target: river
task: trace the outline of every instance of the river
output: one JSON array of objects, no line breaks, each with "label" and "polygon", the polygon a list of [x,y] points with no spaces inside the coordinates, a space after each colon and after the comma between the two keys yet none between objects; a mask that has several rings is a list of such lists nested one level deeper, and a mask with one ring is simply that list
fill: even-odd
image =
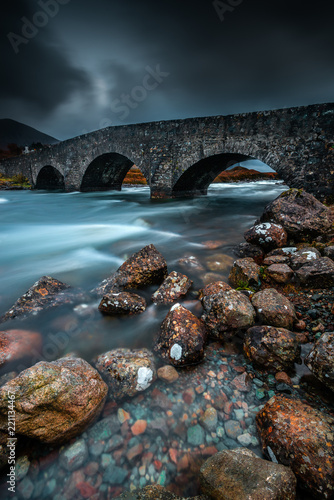
[{"label": "river", "polygon": [[[169,307],[157,307],[148,301],[155,287],[141,291],[150,306],[139,316],[116,318],[102,316],[97,309],[99,302],[90,292],[101,280],[111,275],[128,256],[152,242],[165,257],[170,271],[181,271],[193,280],[194,285],[185,302],[186,307],[199,314],[196,291],[209,281],[227,278],[234,258],[233,247],[243,240],[243,234],[261,214],[266,205],[288,187],[274,181],[260,181],[255,183],[215,184],[209,190],[208,195],[192,199],[156,201],[150,199],[147,187],[125,188],[120,192],[66,193],[35,191],[3,191],[0,195],[1,232],[0,237],[0,314],[5,313],[18,298],[43,275],[49,275],[82,290],[82,298],[73,304],[51,309],[24,320],[12,320],[2,325],[2,329],[28,329],[40,332],[43,337],[43,351],[30,353],[25,362],[1,367],[0,375],[15,369],[19,371],[39,361],[51,361],[69,353],[74,353],[92,363],[95,356],[116,347],[151,348],[153,339]],[[21,459],[17,498],[75,499],[87,498],[95,492],[98,499],[116,498],[123,489],[132,489],[156,482],[172,487],[178,474],[178,491],[190,497],[198,492],[198,450],[210,450],[213,444],[220,450],[237,446],[236,441],[225,435],[224,426],[232,425],[231,434],[239,423],[232,419],[224,424],[220,419],[214,432],[204,431],[195,418],[203,412],[208,398],[205,388],[218,396],[222,390],[239,410],[235,410],[236,419],[241,418],[248,430],[252,448],[261,456],[254,420],[263,396],[255,384],[246,396],[231,390],[231,382],[236,375],[235,364],[242,365],[244,358],[239,354],[221,354],[214,346],[207,348],[206,362],[181,374],[177,387],[160,385],[156,402],[148,391],[142,397],[121,403],[131,417],[130,426],[138,419],[145,419],[151,427],[148,433],[130,438],[131,432],[122,425],[124,439],[116,435],[121,448],[111,452],[112,447],[88,431],[77,438],[83,448],[80,470],[68,469],[51,449],[28,444],[35,461],[27,471],[25,458]],[[193,450],[192,463],[184,466],[188,471],[186,480],[176,467],[175,457],[166,453],[170,446],[186,461],[189,449]],[[197,257],[203,269],[182,267],[179,260],[190,256]],[[181,391],[195,384],[201,387],[194,402],[189,402]],[[219,368],[227,376],[217,382],[209,376]],[[128,456],[137,448],[141,448],[140,455],[133,459]],[[13,498],[3,486],[3,498]],[[172,409],[166,412],[166,400]]]},{"label": "river", "polygon": [[[36,281],[43,275],[52,276],[74,287],[79,287],[87,292],[119,267],[126,258],[146,245],[153,243],[166,258],[169,271],[175,270],[187,273],[197,288],[203,284],[203,278],[209,270],[206,261],[216,255],[221,258],[225,255],[226,265],[218,274],[227,279],[234,246],[243,240],[243,233],[258,217],[266,204],[278,196],[287,187],[274,181],[260,181],[255,183],[216,184],[211,187],[207,196],[191,199],[159,201],[150,200],[148,187],[126,188],[119,192],[79,193],[60,193],[40,191],[14,191],[2,192],[0,196],[0,221],[1,225],[0,246],[0,314],[4,313]],[[76,353],[89,360],[93,354],[118,346],[149,345],[152,333],[162,319],[165,312],[163,307],[158,313],[153,305],[138,319],[130,318],[120,321],[102,317],[96,310],[96,304],[88,302],[87,311],[77,308],[74,313],[72,308],[61,312],[66,317],[72,314],[75,327],[86,331],[66,346],[66,353],[75,348]],[[35,327],[46,336],[56,328],[61,327],[58,312],[54,310],[28,321],[29,327]],[[206,269],[201,273],[180,267],[178,260],[185,256],[196,256]],[[215,250],[208,249],[204,242],[220,240],[220,247]],[[22,325],[20,321],[14,321],[10,326]],[[98,342],[95,335],[97,327],[99,331]],[[114,333],[110,337],[110,324]]]}]

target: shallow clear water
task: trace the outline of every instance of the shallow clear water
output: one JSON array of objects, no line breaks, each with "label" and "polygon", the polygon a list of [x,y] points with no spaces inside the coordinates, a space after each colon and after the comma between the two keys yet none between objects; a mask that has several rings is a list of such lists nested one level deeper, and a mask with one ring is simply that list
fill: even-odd
[{"label": "shallow clear water", "polygon": [[[119,192],[85,193],[65,193],[20,191],[4,192],[0,197],[0,221],[1,225],[0,242],[0,314],[6,312],[16,300],[41,276],[48,275],[87,292],[119,267],[126,258],[146,245],[153,243],[166,258],[169,271],[178,270],[188,274],[197,288],[203,285],[203,278],[210,270],[207,266],[207,260],[215,254],[224,254],[228,265],[231,261],[233,245],[243,240],[243,233],[261,213],[265,205],[279,195],[286,187],[271,181],[262,181],[255,183],[221,184],[211,186],[208,196],[192,199],[157,201],[150,200],[148,187],[127,188]],[[96,302],[88,297],[86,310],[70,307],[49,311],[23,322],[16,320],[9,323],[6,327],[26,327],[38,329],[46,339],[61,330],[69,333],[66,345],[54,351],[49,347],[41,359],[51,360],[73,350],[88,360],[94,355],[117,346],[148,346],[166,311],[151,304],[142,316],[134,318],[111,319],[100,316]],[[187,255],[197,256],[206,270],[200,273],[179,266],[178,260]],[[209,250],[203,243],[210,240],[220,240],[220,249]],[[222,271],[215,272],[227,279],[229,265]],[[154,289],[145,291],[148,299]]]},{"label": "shallow clear water", "polygon": [[[273,182],[261,182],[214,185],[206,197],[192,199],[161,201],[150,201],[148,188],[129,188],[119,192],[87,193],[5,192],[0,195],[0,299],[0,314],[4,313],[40,276],[49,275],[82,290],[85,296],[74,304],[52,309],[21,321],[13,320],[2,325],[2,329],[19,328],[38,330],[44,338],[42,351],[34,351],[21,363],[3,366],[0,375],[14,369],[19,371],[41,360],[52,361],[71,351],[91,362],[95,356],[116,347],[152,347],[152,340],[169,308],[151,305],[139,316],[124,318],[109,318],[101,315],[97,309],[98,301],[88,292],[118,268],[125,258],[152,242],[166,258],[169,272],[175,270],[187,274],[195,283],[185,302],[186,307],[199,314],[196,290],[212,279],[227,279],[234,256],[233,247],[243,240],[243,234],[261,214],[266,204],[276,198],[287,186]],[[211,344],[206,349],[206,359],[202,364],[179,371],[179,380],[169,386],[159,380],[148,390],[134,398],[120,403],[122,410],[129,412],[129,421],[122,424],[121,431],[110,429],[108,417],[116,409],[106,406],[99,422],[75,439],[83,449],[80,466],[69,471],[60,457],[73,442],[60,449],[23,441],[18,460],[21,477],[17,483],[16,499],[37,498],[69,499],[93,498],[106,499],[115,498],[124,490],[130,490],[154,483],[171,487],[180,495],[193,496],[199,493],[198,472],[203,461],[218,450],[241,446],[234,434],[235,429],[251,442],[248,446],[261,456],[255,423],[255,416],[261,404],[270,397],[270,391],[261,392],[261,380],[247,392],[239,391],[233,385],[234,380],[245,368],[245,358],[234,348]],[[198,425],[205,408],[216,403],[223,393],[232,410],[219,411],[216,427],[210,430]],[[182,267],[178,260],[186,256],[196,256],[202,265],[202,270]],[[144,419],[148,426],[143,435],[133,435],[131,426],[139,419]],[[14,498],[1,478],[0,497]],[[155,287],[139,292],[149,299]],[[204,243],[217,241],[217,249],[211,249]],[[185,396],[185,389],[194,393],[190,401]],[[115,438],[120,440],[117,450],[111,447]],[[134,459],[130,457],[136,447],[141,449]],[[27,455],[29,468],[22,473]]]}]

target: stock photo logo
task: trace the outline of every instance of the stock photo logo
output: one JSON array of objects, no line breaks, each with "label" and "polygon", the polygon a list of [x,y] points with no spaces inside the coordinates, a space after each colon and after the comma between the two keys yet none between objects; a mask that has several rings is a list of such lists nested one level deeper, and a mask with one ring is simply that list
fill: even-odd
[{"label": "stock photo logo", "polygon": [[15,53],[18,54],[20,50],[20,46],[28,44],[30,40],[36,37],[40,29],[45,27],[53,17],[54,18],[60,12],[60,6],[68,4],[71,0],[38,0],[38,4],[41,10],[36,11],[30,19],[25,16],[21,18],[22,23],[21,34],[10,32],[6,35]]},{"label": "stock photo logo", "polygon": [[146,74],[142,80],[142,84],[134,87],[128,95],[124,93],[118,98],[112,101],[111,106],[111,111],[114,113],[119,115],[118,118],[122,120],[126,119],[129,115],[132,109],[136,109],[140,103],[144,101],[148,97],[148,93],[156,89],[171,73],[161,71],[160,64],[157,64],[155,70],[149,66],[145,66]]},{"label": "stock photo logo", "polygon": [[218,0],[214,0],[212,4],[221,22],[225,21],[225,14],[233,12],[237,6],[241,5],[243,2],[243,0],[228,0],[224,1]]}]

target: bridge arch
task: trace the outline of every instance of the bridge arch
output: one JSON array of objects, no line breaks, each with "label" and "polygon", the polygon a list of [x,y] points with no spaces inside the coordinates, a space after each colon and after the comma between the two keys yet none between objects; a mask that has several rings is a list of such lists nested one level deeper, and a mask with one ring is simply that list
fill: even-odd
[{"label": "bridge arch", "polygon": [[40,169],[39,173],[38,173],[35,185],[35,189],[48,190],[65,190],[65,182],[63,174],[56,168],[50,165],[46,165]]},{"label": "bridge arch", "polygon": [[223,153],[210,156],[202,159],[190,166],[179,178],[173,187],[172,193],[174,197],[183,196],[189,194],[194,195],[203,194],[207,194],[207,190],[209,186],[220,173],[236,163],[254,158],[243,154],[231,153]]},{"label": "bridge arch", "polygon": [[[101,154],[90,162],[83,175],[80,190],[83,191],[121,190],[122,184],[125,177],[128,172],[135,163],[127,157],[121,154],[113,152]],[[146,179],[147,179],[145,173],[141,170]]]}]

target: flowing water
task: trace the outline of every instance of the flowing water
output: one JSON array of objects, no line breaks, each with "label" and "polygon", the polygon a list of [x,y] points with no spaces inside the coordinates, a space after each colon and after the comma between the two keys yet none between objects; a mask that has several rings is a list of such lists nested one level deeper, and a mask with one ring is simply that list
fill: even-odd
[{"label": "flowing water", "polygon": [[[117,269],[126,258],[146,245],[153,243],[166,258],[169,271],[175,270],[187,273],[197,287],[203,286],[203,278],[210,270],[207,266],[207,260],[218,254],[218,258],[225,258],[226,264],[222,271],[215,271],[226,279],[236,243],[243,241],[243,233],[261,213],[265,205],[279,195],[287,187],[274,181],[262,181],[254,183],[218,184],[211,187],[207,196],[192,199],[160,201],[150,200],[148,187],[125,188],[120,192],[82,193],[64,193],[17,191],[5,192],[0,197],[0,314],[6,312],[16,300],[43,275],[52,276],[74,287],[79,287],[87,292]],[[85,302],[86,308],[61,308],[61,316],[65,319],[61,322],[59,310],[53,310],[23,323],[38,330],[46,337],[64,327],[71,331],[75,329],[75,339],[62,348],[61,352],[45,353],[44,359],[50,360],[72,350],[88,360],[94,355],[117,346],[149,346],[152,335],[166,312],[151,305],[141,317],[118,320],[103,317],[98,313],[95,301],[88,298]],[[185,256],[196,256],[206,269],[200,273],[179,266],[178,260]],[[208,249],[204,243],[211,240],[220,240],[220,247],[215,250]],[[21,321],[10,322],[10,327],[22,327]],[[148,298],[152,290],[146,290]]]},{"label": "flowing water", "polygon": [[[148,187],[126,188],[119,192],[85,193],[68,193],[13,191],[0,194],[0,315],[6,312],[19,297],[43,275],[52,276],[83,292],[74,304],[48,310],[24,320],[15,319],[2,325],[2,329],[13,328],[36,330],[43,335],[43,351],[32,351],[22,363],[1,367],[0,376],[11,370],[19,371],[41,360],[50,361],[72,352],[92,363],[95,356],[116,347],[152,348],[152,339],[169,309],[151,304],[142,315],[124,318],[102,317],[97,308],[99,301],[89,292],[103,279],[109,276],[132,254],[152,242],[166,258],[169,272],[175,270],[188,275],[194,282],[193,288],[185,302],[186,307],[199,314],[196,291],[206,283],[220,278],[226,280],[234,258],[233,247],[243,240],[243,234],[261,214],[266,204],[276,198],[287,187],[274,181],[261,181],[254,183],[218,184],[211,187],[207,196],[191,199],[159,201],[150,200]],[[199,430],[190,419],[182,432],[167,414],[171,413],[180,420],[185,419],[184,411],[188,411],[189,417],[205,409],[207,393],[198,393],[197,399],[186,408],[181,405],[183,384],[177,389],[160,387],[172,406],[172,411],[167,412],[153,405],[150,397],[124,403],[123,408],[131,414],[130,424],[143,417],[149,422],[160,420],[162,427],[148,434],[123,441],[122,448],[114,452],[98,450],[101,442],[93,442],[86,433],[77,439],[84,440],[89,451],[80,470],[72,473],[60,465],[53,454],[37,467],[31,466],[27,475],[22,474],[16,498],[38,498],[73,499],[88,498],[89,491],[98,492],[94,498],[115,498],[122,489],[142,487],[153,482],[166,485],[172,484],[178,472],[175,464],[165,452],[171,446],[179,446],[179,455],[191,448],[196,455],[201,447],[215,445],[219,450],[238,445],[235,441],[224,437],[224,423],[219,420],[216,432],[200,431],[201,446],[189,443],[189,429],[194,432]],[[198,368],[196,385],[205,384],[212,392],[223,390],[239,408],[249,408],[243,417],[253,438],[253,450],[258,446],[254,419],[259,403],[256,385],[248,395],[239,394],[238,399],[229,385],[236,375],[233,366],[244,362],[241,355],[223,357],[213,349],[208,348],[207,361]],[[191,465],[188,480],[181,479],[180,491],[185,494],[197,494],[197,473]],[[153,462],[142,465],[141,456],[134,461],[126,454],[135,446],[141,446],[141,442]],[[207,365],[210,370],[223,369],[227,379],[217,384],[207,379]],[[196,257],[202,265],[201,269],[183,267],[178,260],[190,256]],[[50,452],[43,448],[33,452],[37,460]],[[148,301],[155,288],[151,287],[142,292]],[[184,384],[193,382],[184,370]],[[87,469],[94,469],[98,462],[98,471],[91,475]],[[165,421],[171,425],[170,430],[163,426]],[[9,494],[3,498],[15,498]]]}]

